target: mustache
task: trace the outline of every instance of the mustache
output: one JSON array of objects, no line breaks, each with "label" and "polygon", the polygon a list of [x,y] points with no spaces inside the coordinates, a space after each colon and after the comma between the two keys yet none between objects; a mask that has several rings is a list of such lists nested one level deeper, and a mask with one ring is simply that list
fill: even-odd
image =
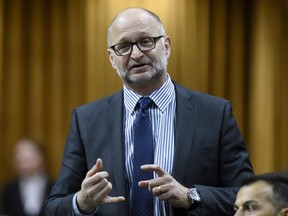
[{"label": "mustache", "polygon": [[130,62],[128,64],[127,69],[129,70],[133,68],[134,67],[141,65],[153,65],[153,61],[152,61],[148,59],[141,59],[140,61],[134,62],[136,61]]}]

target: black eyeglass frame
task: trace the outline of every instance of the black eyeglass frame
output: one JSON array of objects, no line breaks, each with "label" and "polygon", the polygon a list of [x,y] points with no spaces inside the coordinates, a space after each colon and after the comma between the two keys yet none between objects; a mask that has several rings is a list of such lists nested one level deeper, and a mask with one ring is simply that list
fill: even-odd
[{"label": "black eyeglass frame", "polygon": [[[163,37],[166,37],[163,35],[159,35],[161,36],[153,37],[146,37],[134,42],[126,42],[118,43],[109,47],[110,48],[114,51],[116,55],[121,56],[126,56],[131,54],[133,50],[134,45],[136,45],[138,49],[142,52],[146,52],[151,50],[155,48],[156,46],[157,41]],[[153,43],[154,43],[152,47],[147,50],[142,50],[138,44],[140,42],[146,39],[153,39]],[[130,50],[127,54],[123,54],[125,55],[119,53],[118,50],[115,49],[115,45],[116,46],[121,44],[129,44],[130,46]]]}]

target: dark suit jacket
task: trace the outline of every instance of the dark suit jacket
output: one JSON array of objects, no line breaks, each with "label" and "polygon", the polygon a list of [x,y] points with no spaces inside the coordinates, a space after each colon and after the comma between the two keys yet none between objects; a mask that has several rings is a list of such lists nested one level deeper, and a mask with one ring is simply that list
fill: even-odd
[{"label": "dark suit jacket", "polygon": [[[228,101],[205,94],[189,90],[175,83],[176,91],[176,108],[175,151],[173,169],[173,177],[184,186],[188,187],[194,184],[199,188],[202,199],[202,205],[194,215],[210,216],[214,215],[218,216],[233,215],[233,206],[238,188],[238,181],[241,177],[253,173],[252,168],[238,128],[232,113],[230,104]],[[71,127],[64,153],[60,173],[47,204],[46,214],[50,216],[56,215],[60,216],[71,215],[71,205],[73,196],[80,188],[87,171],[95,164],[97,158],[103,158],[103,169],[109,173],[109,180],[113,185],[113,189],[109,195],[128,197],[127,178],[125,174],[125,162],[123,138],[123,92],[121,91],[113,95],[80,107],[73,111]],[[100,216],[128,216],[128,206],[126,202],[116,204],[112,204],[100,206],[96,214]],[[175,216],[193,215],[182,209],[173,209]]]},{"label": "dark suit jacket", "polygon": [[[11,216],[30,216],[25,214],[23,205],[23,201],[21,200],[20,191],[20,182],[17,178],[16,180],[8,183],[4,186],[3,191],[2,200],[2,204],[3,212],[0,212]],[[46,186],[45,194],[44,196],[43,203],[40,214],[37,216],[43,216],[45,215],[44,208],[45,201],[48,197],[51,191],[53,184],[50,180]]]}]

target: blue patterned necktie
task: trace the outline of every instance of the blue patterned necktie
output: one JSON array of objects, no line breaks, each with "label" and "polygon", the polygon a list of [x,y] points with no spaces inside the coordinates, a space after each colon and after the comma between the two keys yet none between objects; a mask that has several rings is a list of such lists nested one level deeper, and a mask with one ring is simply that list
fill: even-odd
[{"label": "blue patterned necktie", "polygon": [[148,111],[149,107],[154,103],[149,97],[143,97],[138,100],[139,111],[137,114],[133,127],[134,133],[134,151],[133,174],[132,192],[131,209],[131,216],[153,216],[153,196],[151,192],[147,189],[140,188],[137,183],[142,180],[148,180],[153,178],[153,172],[146,172],[141,170],[140,166],[144,164],[154,164],[153,138],[152,129],[152,124],[150,120],[148,115]]}]

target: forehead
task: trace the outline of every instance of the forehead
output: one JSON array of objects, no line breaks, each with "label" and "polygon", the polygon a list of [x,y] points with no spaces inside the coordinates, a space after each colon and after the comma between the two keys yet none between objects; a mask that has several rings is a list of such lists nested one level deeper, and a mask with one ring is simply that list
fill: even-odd
[{"label": "forehead", "polygon": [[129,40],[137,39],[141,37],[150,36],[154,36],[160,34],[160,23],[151,15],[147,12],[139,9],[131,9],[121,13],[114,21],[111,25],[110,34],[110,36],[113,41]]},{"label": "forehead", "polygon": [[36,147],[36,144],[31,141],[27,140],[22,140],[18,142],[15,147],[14,152],[16,154],[28,153],[31,154],[40,154],[40,150]]},{"label": "forehead", "polygon": [[235,204],[238,206],[240,206],[244,204],[245,202],[250,201],[255,201],[258,203],[268,203],[270,202],[268,198],[272,196],[273,192],[272,191],[272,186],[266,182],[264,181],[258,181],[256,182],[246,186],[243,186],[238,192]]}]

